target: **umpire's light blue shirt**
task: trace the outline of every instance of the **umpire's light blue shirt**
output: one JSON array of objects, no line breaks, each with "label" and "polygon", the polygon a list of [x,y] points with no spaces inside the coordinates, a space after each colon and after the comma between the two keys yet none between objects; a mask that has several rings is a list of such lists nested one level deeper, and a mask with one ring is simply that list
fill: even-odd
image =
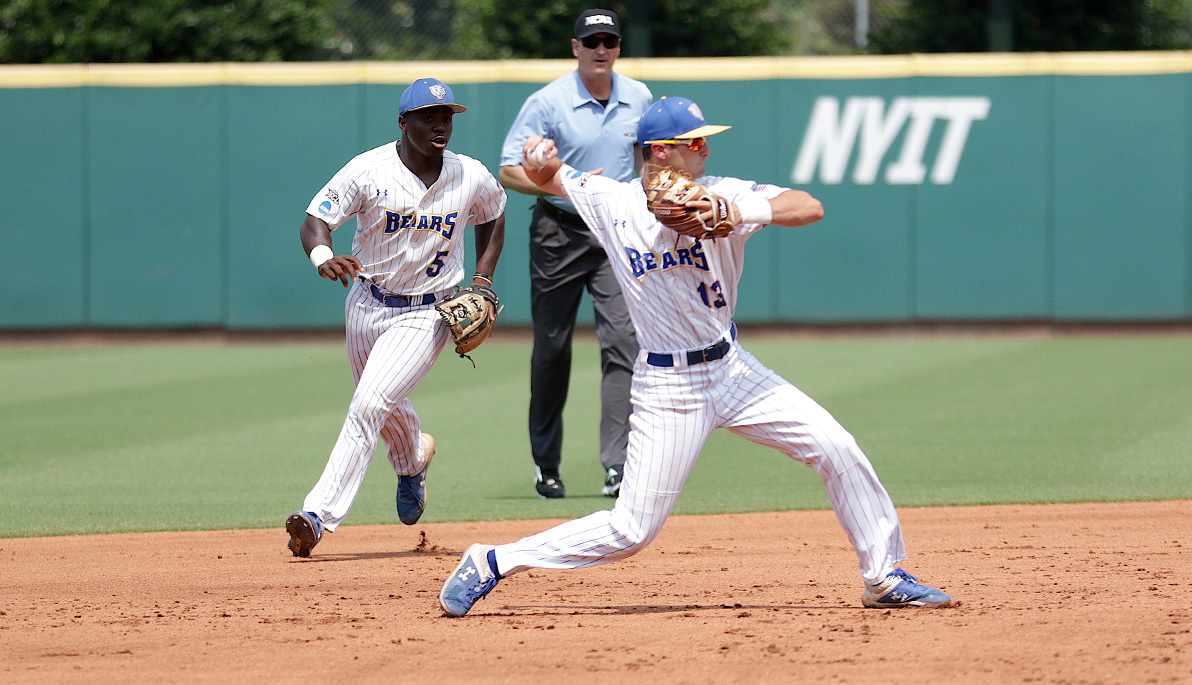
[{"label": "umpire's light blue shirt", "polygon": [[[607,107],[603,107],[588,91],[576,71],[559,78],[532,94],[523,105],[503,144],[501,166],[522,165],[522,152],[525,141],[534,134],[554,139],[561,159],[574,168],[584,172],[603,167],[603,175],[623,182],[633,178],[635,171],[634,150],[638,121],[652,102],[651,91],[642,82],[614,73],[612,87]],[[549,194],[545,199],[560,208],[576,213],[570,202]]]}]

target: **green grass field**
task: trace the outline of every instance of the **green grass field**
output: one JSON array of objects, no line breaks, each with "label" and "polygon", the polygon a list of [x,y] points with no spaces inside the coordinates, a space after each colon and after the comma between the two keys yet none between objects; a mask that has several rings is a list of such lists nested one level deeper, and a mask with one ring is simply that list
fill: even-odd
[{"label": "green grass field", "polygon": [[[279,527],[316,481],[341,425],[351,391],[345,354],[339,344],[219,344],[0,347],[0,537],[134,531]],[[859,439],[898,506],[1180,499],[1192,496],[1192,336],[1133,336],[796,339],[751,338],[747,330],[741,340],[755,355],[827,407]],[[598,417],[598,354],[594,342],[577,343],[564,455],[565,500],[543,501],[534,497],[526,428],[529,344],[494,340],[474,354],[477,369],[447,351],[413,397],[425,429],[436,436],[439,450],[430,474],[426,522],[579,516],[613,504],[598,494],[603,475],[595,455]],[[823,487],[811,469],[719,430],[708,443],[675,512],[681,514],[827,508]],[[346,524],[394,523],[395,475],[379,453]]]}]

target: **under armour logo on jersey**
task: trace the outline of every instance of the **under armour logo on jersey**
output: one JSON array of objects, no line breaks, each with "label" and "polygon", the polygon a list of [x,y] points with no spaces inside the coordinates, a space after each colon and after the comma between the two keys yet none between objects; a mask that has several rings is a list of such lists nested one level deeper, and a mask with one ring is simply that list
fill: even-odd
[{"label": "under armour logo on jersey", "polygon": [[377,189],[376,192],[376,197],[383,197],[381,196],[387,197],[388,195],[388,190],[386,189]]},{"label": "under armour logo on jersey", "polygon": [[692,268],[703,271],[710,271],[701,243],[697,241],[688,248],[677,247],[658,253],[649,250],[639,251],[628,246],[624,248],[629,261],[633,275],[640,280],[651,273],[665,271],[675,267],[683,267]]},{"label": "under armour logo on jersey", "polygon": [[402,213],[389,210],[385,210],[385,226],[383,230],[384,234],[391,235],[403,230],[428,231],[438,233],[444,240],[451,241],[457,224],[460,210],[455,210],[444,215],[409,213]]}]

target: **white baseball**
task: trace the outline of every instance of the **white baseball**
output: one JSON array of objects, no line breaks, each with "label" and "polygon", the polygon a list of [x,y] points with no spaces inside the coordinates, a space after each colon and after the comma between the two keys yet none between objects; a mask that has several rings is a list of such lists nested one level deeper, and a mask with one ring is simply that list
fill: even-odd
[{"label": "white baseball", "polygon": [[525,156],[530,165],[535,168],[542,168],[547,164],[546,153],[547,144],[546,141],[541,141]]}]

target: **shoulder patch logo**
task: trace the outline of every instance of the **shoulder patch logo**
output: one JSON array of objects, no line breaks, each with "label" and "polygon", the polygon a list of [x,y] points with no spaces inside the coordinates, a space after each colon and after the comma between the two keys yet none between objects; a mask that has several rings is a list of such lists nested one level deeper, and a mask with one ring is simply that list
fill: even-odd
[{"label": "shoulder patch logo", "polygon": [[327,214],[331,210],[332,206],[330,201],[323,201],[319,206],[319,212],[322,214]]}]

